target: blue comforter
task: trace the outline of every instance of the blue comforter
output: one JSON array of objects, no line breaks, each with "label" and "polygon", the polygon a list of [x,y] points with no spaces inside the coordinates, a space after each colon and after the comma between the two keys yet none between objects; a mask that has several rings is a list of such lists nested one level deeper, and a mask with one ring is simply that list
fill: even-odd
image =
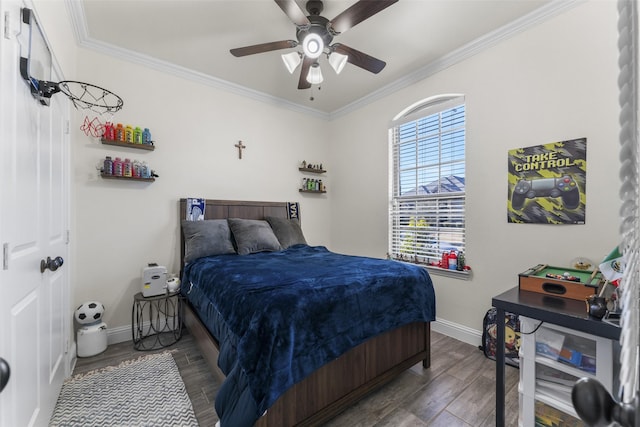
[{"label": "blue comforter", "polygon": [[401,262],[336,254],[323,247],[297,245],[280,252],[266,252],[243,256],[233,254],[201,258],[187,265],[183,277],[183,291],[220,345],[219,366],[227,377],[216,399],[216,407],[222,426],[250,426],[290,387],[323,365],[370,338],[381,333],[412,322],[435,320],[435,298],[432,283],[426,269]]}]

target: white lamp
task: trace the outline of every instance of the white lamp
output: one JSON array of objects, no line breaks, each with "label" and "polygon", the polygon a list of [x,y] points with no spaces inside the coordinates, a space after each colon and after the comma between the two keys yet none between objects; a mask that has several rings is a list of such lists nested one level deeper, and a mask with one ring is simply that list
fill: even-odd
[{"label": "white lamp", "polygon": [[307,77],[307,81],[312,84],[318,84],[322,83],[323,79],[322,73],[318,63],[317,62],[313,64],[312,64],[309,70]]},{"label": "white lamp", "polygon": [[304,39],[302,44],[304,53],[307,57],[312,58],[318,58],[322,53],[324,49],[324,42],[322,38],[318,34],[314,33],[309,33]]},{"label": "white lamp", "polygon": [[300,54],[297,52],[291,52],[287,54],[282,54],[281,56],[286,67],[290,73],[293,73],[296,68],[300,64],[301,60]]},{"label": "white lamp", "polygon": [[335,52],[333,52],[329,55],[328,60],[333,69],[335,70],[336,74],[340,74],[347,62],[348,56]]}]

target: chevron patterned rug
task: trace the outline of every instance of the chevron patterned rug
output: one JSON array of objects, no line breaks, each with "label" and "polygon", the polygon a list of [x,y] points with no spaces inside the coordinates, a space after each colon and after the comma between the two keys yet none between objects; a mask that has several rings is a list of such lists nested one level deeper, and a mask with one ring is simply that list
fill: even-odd
[{"label": "chevron patterned rug", "polygon": [[143,356],[134,360],[123,362],[117,366],[104,368],[70,378],[64,383],[50,422],[50,427],[91,427],[120,426],[124,427],[153,426],[197,427],[198,423],[184,385],[172,355],[166,352]]}]

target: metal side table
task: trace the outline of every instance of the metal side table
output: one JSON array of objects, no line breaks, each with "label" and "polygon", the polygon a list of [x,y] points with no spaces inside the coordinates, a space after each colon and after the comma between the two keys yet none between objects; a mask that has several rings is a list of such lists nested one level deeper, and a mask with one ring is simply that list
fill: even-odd
[{"label": "metal side table", "polygon": [[153,350],[169,346],[177,342],[182,337],[183,317],[183,297],[177,292],[148,297],[144,297],[140,291],[134,297],[134,301],[132,309],[132,337],[135,349],[143,351]]}]

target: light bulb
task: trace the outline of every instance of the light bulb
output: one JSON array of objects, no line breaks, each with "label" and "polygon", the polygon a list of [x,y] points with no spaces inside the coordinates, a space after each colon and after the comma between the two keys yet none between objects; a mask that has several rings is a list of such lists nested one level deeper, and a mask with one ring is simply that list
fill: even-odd
[{"label": "light bulb", "polygon": [[310,68],[307,77],[307,81],[312,84],[319,84],[323,81],[323,77],[318,63],[316,61]]},{"label": "light bulb", "polygon": [[313,58],[318,58],[322,53],[324,49],[324,42],[322,38],[317,34],[313,33],[309,33],[303,40],[303,50],[306,57]]}]

